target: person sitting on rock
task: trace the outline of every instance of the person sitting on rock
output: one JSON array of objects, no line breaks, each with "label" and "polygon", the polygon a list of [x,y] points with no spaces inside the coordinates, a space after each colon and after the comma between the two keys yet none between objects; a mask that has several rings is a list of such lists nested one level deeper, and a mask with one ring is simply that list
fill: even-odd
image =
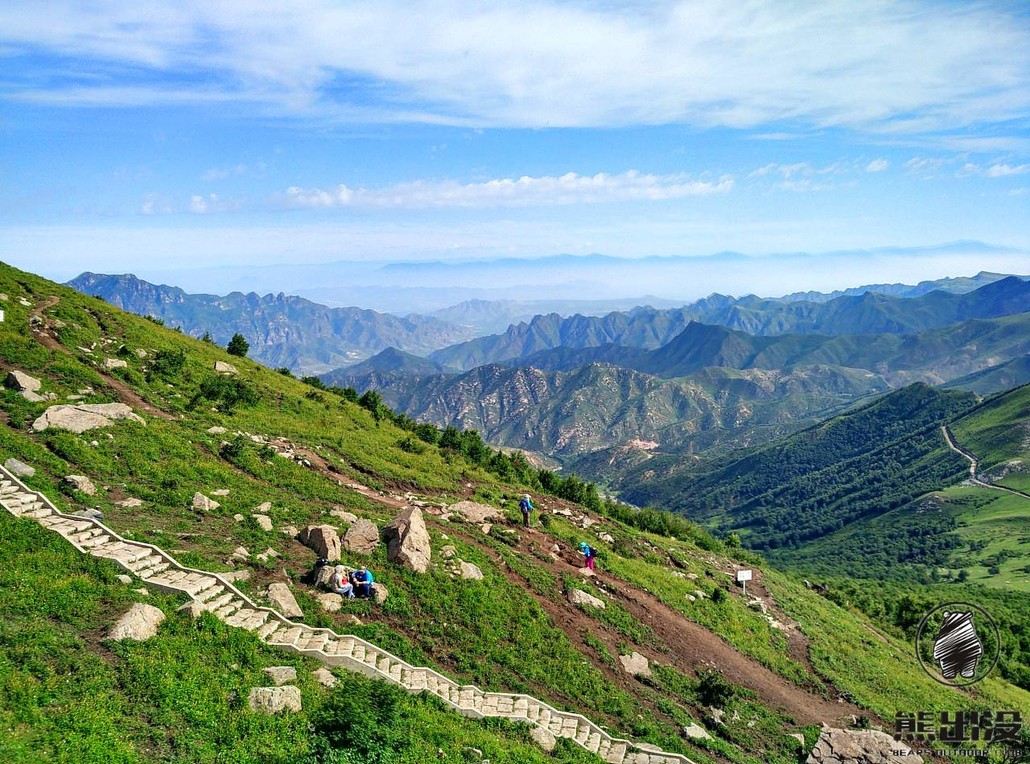
[{"label": "person sitting on rock", "polygon": [[348,569],[342,565],[336,565],[330,581],[329,587],[331,591],[350,599],[355,598],[354,586],[350,579]]},{"label": "person sitting on rock", "polygon": [[363,566],[356,571],[352,572],[350,580],[353,586],[356,596],[366,598],[371,597],[372,587],[374,583],[374,578],[370,570]]}]

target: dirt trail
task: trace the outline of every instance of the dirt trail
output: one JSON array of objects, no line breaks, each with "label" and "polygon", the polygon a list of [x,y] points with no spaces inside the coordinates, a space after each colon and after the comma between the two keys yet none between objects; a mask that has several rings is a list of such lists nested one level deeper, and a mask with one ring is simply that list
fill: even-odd
[{"label": "dirt trail", "polygon": [[969,471],[970,475],[969,482],[979,487],[988,488],[1002,491],[1030,499],[1030,495],[1017,490],[987,482],[977,478],[978,462],[975,455],[958,445],[950,429],[947,425],[942,425],[941,428],[943,435],[949,448],[967,459],[970,463]]},{"label": "dirt trail", "polygon": [[[794,684],[734,648],[719,637],[638,587],[605,571],[599,571],[595,579],[635,618],[649,627],[669,651],[664,652],[640,646],[638,650],[653,660],[695,673],[702,669],[715,667],[731,682],[755,691],[765,704],[781,709],[802,724],[839,724],[843,717],[869,713],[852,704],[836,702]],[[578,608],[564,601],[558,602],[537,596],[538,600],[570,636],[586,631],[596,636],[607,629]],[[537,562],[559,577],[570,572],[570,563],[563,559],[555,561],[535,555]],[[532,528],[519,548],[532,554],[528,544],[546,539],[548,547],[554,539]],[[509,578],[525,587],[527,583],[512,571],[502,566]],[[625,636],[611,632],[609,643],[625,642]]]},{"label": "dirt trail", "polygon": [[[71,356],[72,354],[58,339],[53,322],[45,316],[45,311],[60,301],[59,296],[51,296],[36,304],[29,315],[30,325],[35,317],[42,323],[32,326],[32,333],[43,346],[51,350]],[[104,379],[105,384],[113,390],[121,402],[156,417],[167,420],[173,419],[173,416],[148,402],[123,381],[106,373],[102,368],[97,367],[93,370]]]}]

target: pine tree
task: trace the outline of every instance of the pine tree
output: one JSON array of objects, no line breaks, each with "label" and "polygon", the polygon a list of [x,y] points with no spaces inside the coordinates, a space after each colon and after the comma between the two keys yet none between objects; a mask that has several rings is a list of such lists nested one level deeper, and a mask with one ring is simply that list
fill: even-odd
[{"label": "pine tree", "polygon": [[227,351],[230,355],[241,357],[246,357],[249,350],[249,344],[243,336],[239,333],[235,333],[228,344]]}]

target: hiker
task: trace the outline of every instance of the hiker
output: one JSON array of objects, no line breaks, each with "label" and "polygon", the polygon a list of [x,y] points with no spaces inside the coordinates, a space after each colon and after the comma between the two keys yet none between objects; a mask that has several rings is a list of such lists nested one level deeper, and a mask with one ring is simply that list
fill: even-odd
[{"label": "hiker", "polygon": [[519,503],[519,507],[522,513],[524,526],[529,527],[530,525],[530,513],[534,508],[531,502],[529,494],[524,494]]},{"label": "hiker", "polygon": [[597,550],[585,542],[580,542],[579,547],[580,552],[585,556],[585,567],[591,571],[595,571],[595,559],[597,554]]},{"label": "hiker", "polygon": [[342,595],[349,599],[355,598],[354,587],[350,580],[350,576],[346,567],[342,565],[336,565],[328,586],[332,592]]},{"label": "hiker", "polygon": [[374,583],[374,578],[370,570],[363,566],[351,573],[350,580],[356,596],[366,598],[371,597],[372,586]]}]

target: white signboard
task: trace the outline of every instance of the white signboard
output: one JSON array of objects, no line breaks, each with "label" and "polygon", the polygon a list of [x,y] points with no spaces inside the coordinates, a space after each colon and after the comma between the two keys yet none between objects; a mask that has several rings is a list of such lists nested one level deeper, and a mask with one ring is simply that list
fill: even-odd
[{"label": "white signboard", "polygon": [[743,582],[752,580],[753,571],[750,569],[736,571],[736,582]]}]

